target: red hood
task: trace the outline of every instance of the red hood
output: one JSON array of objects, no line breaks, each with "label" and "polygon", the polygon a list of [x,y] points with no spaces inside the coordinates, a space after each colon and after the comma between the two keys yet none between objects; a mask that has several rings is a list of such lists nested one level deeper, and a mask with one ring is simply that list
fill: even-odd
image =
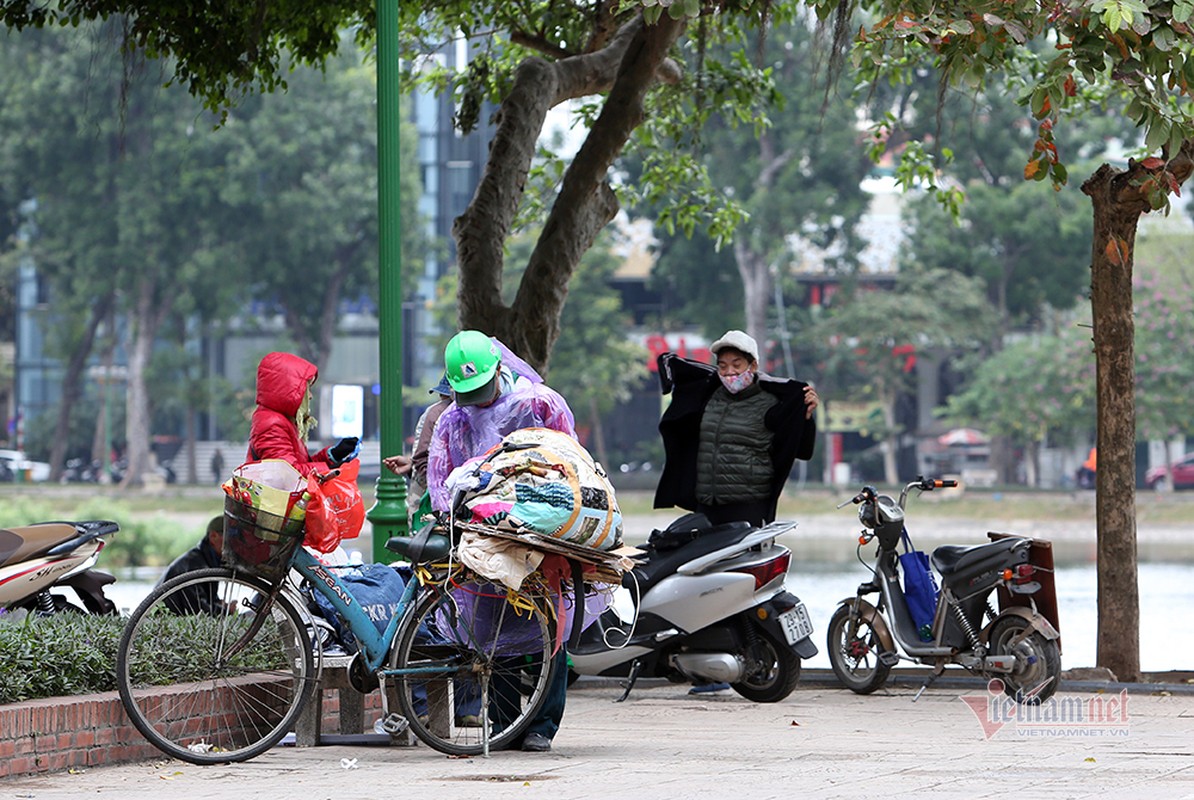
[{"label": "red hood", "polygon": [[291,353],[273,352],[262,358],[257,371],[257,389],[256,400],[257,404],[292,418],[296,415],[308,384],[318,376],[318,370],[313,364]]}]

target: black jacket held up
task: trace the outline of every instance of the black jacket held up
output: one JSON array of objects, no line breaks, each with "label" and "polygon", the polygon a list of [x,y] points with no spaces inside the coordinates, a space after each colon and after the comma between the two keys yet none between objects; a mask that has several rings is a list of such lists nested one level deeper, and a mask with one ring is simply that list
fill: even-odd
[{"label": "black jacket held up", "polygon": [[[659,427],[665,450],[665,465],[658,484],[654,502],[655,508],[678,507],[692,510],[696,508],[696,463],[701,419],[707,403],[720,384],[716,368],[710,365],[682,358],[672,353],[663,353],[657,359],[662,393],[673,393],[673,399],[661,418]],[[813,456],[816,434],[815,420],[805,418],[804,382],[773,377],[759,373],[760,388],[776,396],[778,401],[767,413],[764,419],[765,427],[774,433],[770,450],[773,472],[768,519],[774,519],[777,502],[795,459],[808,460]]]}]

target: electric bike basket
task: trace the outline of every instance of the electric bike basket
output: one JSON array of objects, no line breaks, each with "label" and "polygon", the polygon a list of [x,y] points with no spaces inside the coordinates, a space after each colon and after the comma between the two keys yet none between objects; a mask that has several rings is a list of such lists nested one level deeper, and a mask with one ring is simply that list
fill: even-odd
[{"label": "electric bike basket", "polygon": [[293,555],[304,538],[304,521],[303,517],[283,516],[251,506],[231,496],[225,496],[223,563],[232,569],[250,574],[272,583],[280,582],[287,574]]}]

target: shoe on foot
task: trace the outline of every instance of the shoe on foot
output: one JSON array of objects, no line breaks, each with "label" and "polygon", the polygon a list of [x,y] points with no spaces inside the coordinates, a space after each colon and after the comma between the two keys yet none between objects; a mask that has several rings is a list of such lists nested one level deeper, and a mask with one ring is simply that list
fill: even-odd
[{"label": "shoe on foot", "polygon": [[542,734],[536,733],[528,733],[524,739],[521,747],[522,751],[531,752],[547,752],[551,750],[551,740]]},{"label": "shoe on foot", "polygon": [[455,724],[459,727],[463,727],[478,728],[482,726],[480,716],[475,714],[466,714],[457,718]]},{"label": "shoe on foot", "polygon": [[694,695],[724,691],[730,689],[730,684],[725,682],[709,682],[711,683],[696,684],[689,690],[688,694]]}]

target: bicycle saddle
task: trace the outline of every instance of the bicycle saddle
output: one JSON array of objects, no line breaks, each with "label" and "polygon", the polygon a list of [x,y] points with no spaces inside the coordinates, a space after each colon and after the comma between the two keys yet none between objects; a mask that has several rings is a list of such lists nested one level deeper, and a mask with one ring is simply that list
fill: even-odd
[{"label": "bicycle saddle", "polygon": [[386,543],[385,548],[402,556],[412,563],[425,563],[441,561],[447,557],[451,550],[452,544],[448,536],[434,531],[434,524],[428,524],[412,536],[408,537],[391,537]]}]

